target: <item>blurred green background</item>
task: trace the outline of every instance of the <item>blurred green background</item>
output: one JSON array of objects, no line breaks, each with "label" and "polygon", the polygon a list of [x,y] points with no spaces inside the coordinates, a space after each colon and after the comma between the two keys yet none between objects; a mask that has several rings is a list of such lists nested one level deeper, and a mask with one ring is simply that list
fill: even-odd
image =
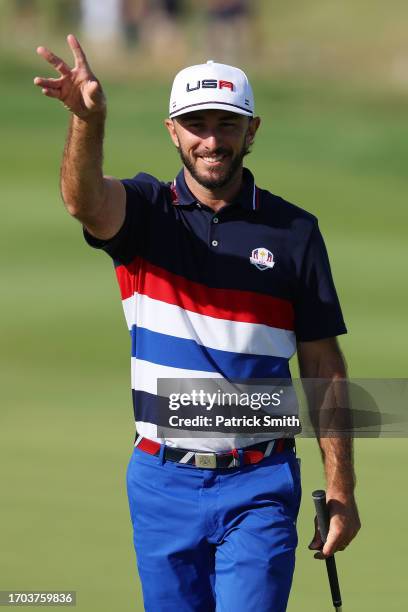
[{"label": "blurred green background", "polygon": [[[79,609],[88,612],[143,610],[136,572],[124,481],[134,430],[129,387],[128,338],[111,263],[106,256],[86,247],[78,224],[67,216],[60,199],[57,180],[68,115],[56,101],[44,98],[32,84],[32,77],[52,73],[33,52],[36,44],[46,44],[69,56],[63,39],[64,25],[51,20],[50,3],[38,2],[39,20],[22,37],[10,2],[0,1],[0,64],[1,290],[0,537],[0,590],[77,590]],[[385,4],[374,1],[336,2],[260,2],[254,22],[254,54],[241,64],[253,75],[258,111],[264,120],[253,152],[247,161],[259,184],[317,214],[325,236],[349,332],[341,341],[352,377],[394,378],[407,376],[407,268],[408,46],[406,35],[408,4],[398,0]],[[374,439],[356,441],[357,491],[363,527],[355,543],[337,557],[345,610],[360,612],[386,609],[401,612],[407,605],[405,566],[408,549],[404,524],[407,501],[407,441],[403,439]],[[180,165],[163,127],[170,84],[177,59],[169,57],[158,63],[141,48],[131,54],[120,48],[109,62],[93,47],[90,58],[108,94],[109,112],[105,152],[105,172],[122,178],[143,170],[170,181]],[[304,496],[300,515],[298,561],[288,612],[331,610],[325,568],[306,550],[312,534],[311,490],[324,484],[316,442],[304,439],[298,442],[302,461]],[[192,39],[200,23],[191,4],[184,26],[187,54],[200,55]]]}]

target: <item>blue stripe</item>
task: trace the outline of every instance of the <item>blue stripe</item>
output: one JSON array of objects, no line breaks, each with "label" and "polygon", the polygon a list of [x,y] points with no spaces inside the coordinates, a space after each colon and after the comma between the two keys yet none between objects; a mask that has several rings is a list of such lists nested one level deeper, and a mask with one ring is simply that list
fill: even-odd
[{"label": "blue stripe", "polygon": [[[156,425],[164,428],[169,432],[169,417],[171,413],[169,409],[169,401],[168,397],[162,397],[145,392],[132,390],[132,394],[134,411],[134,416],[136,423],[143,423]],[[227,438],[238,434],[254,435],[254,429],[252,425],[242,425],[237,427],[232,430],[229,427],[224,429]],[[221,429],[212,425],[186,428],[195,432],[200,431],[204,437],[208,437],[209,432],[222,431]],[[222,414],[228,418],[232,417],[236,412],[236,406],[225,406],[221,407],[217,407],[217,414]],[[181,418],[192,417],[191,406],[182,407],[177,411],[177,415]],[[284,427],[278,430],[282,432],[285,431],[293,436],[294,428]],[[266,409],[260,411],[259,415],[269,414]],[[271,427],[270,433],[276,433],[276,428]],[[250,407],[246,413],[252,415]],[[297,428],[296,433],[300,433],[301,430]],[[194,414],[198,414],[197,409],[195,409]]]},{"label": "blue stripe", "polygon": [[227,379],[266,378],[276,377],[281,378],[290,378],[288,359],[279,357],[230,352],[206,347],[192,340],[175,337],[151,331],[135,325],[131,329],[132,349],[132,357],[160,365],[188,370],[192,370],[219,373]]},{"label": "blue stripe", "polygon": [[[157,425],[160,421],[159,416],[161,412],[160,409],[160,402],[162,399],[155,395],[141,391],[136,391],[132,389],[132,394],[134,414],[135,421],[138,422],[152,423]],[[167,406],[167,413],[168,411],[168,401],[166,398]],[[168,420],[167,425],[168,427]]]}]

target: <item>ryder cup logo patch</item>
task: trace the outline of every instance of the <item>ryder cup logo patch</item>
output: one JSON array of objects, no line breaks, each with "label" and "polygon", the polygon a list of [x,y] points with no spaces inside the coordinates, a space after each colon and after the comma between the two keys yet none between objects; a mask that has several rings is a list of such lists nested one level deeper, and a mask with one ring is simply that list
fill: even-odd
[{"label": "ryder cup logo patch", "polygon": [[273,268],[275,264],[272,252],[267,249],[263,247],[258,247],[252,251],[250,258],[250,263],[256,266],[260,270],[262,271]]}]

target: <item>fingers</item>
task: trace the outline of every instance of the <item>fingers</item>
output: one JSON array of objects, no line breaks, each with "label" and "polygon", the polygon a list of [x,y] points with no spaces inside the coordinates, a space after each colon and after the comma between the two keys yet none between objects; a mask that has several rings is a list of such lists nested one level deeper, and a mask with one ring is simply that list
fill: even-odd
[{"label": "fingers", "polygon": [[42,88],[42,92],[45,96],[53,98],[60,99],[61,93],[62,92],[58,89],[46,88]]},{"label": "fingers", "polygon": [[59,89],[62,85],[62,80],[60,77],[59,79],[47,78],[35,77],[34,80],[34,84],[40,87],[50,89]]},{"label": "fingers", "polygon": [[325,560],[327,557],[323,555],[323,554],[321,551],[319,552],[314,555],[314,559],[321,560]]},{"label": "fingers", "polygon": [[347,546],[350,542],[352,538],[346,530],[342,530],[335,527],[330,530],[326,542],[319,553],[314,557],[323,559],[331,556],[337,552],[343,551]]},{"label": "fingers", "polygon": [[325,544],[321,537],[317,522],[317,518],[315,516],[315,534],[308,548],[317,551],[313,558],[323,560],[337,552],[345,549],[346,545],[342,538],[342,531],[332,527],[329,532],[326,542]]},{"label": "fingers", "polygon": [[72,34],[67,35],[67,41],[71,49],[75,59],[77,67],[84,66],[88,67],[88,63],[86,57],[80,44],[77,38]]},{"label": "fingers", "polygon": [[[330,500],[328,504],[331,515],[329,532],[325,543],[323,543],[317,529],[316,529],[314,538],[309,546],[310,549],[319,551],[313,556],[317,559],[325,559],[331,556],[337,552],[342,551],[347,547],[357,534],[361,527],[360,521],[356,504],[354,498],[345,503],[336,503],[334,499]],[[315,527],[317,527],[317,522],[315,518]]]},{"label": "fingers", "polygon": [[314,520],[315,526],[315,532],[312,540],[310,543],[308,548],[311,550],[321,550],[324,544],[321,537],[319,529],[318,528],[317,520],[316,516]]},{"label": "fingers", "polygon": [[336,543],[338,544],[329,545],[325,545],[321,551],[315,555],[315,558],[318,558],[325,559],[329,557],[334,555],[335,553],[340,552],[345,550],[346,546],[340,543]]},{"label": "fingers", "polygon": [[323,543],[321,539],[322,538],[314,538],[308,547],[311,550],[321,550],[324,544]]},{"label": "fingers", "polygon": [[46,48],[41,46],[37,48],[37,53],[42,57],[49,63],[62,75],[66,75],[70,74],[71,70],[70,68],[64,61]]},{"label": "fingers", "polygon": [[309,548],[317,551],[313,558],[323,560],[332,555],[336,552],[345,548],[341,547],[339,539],[340,534],[329,532],[326,543],[323,542],[320,536],[313,541]]}]

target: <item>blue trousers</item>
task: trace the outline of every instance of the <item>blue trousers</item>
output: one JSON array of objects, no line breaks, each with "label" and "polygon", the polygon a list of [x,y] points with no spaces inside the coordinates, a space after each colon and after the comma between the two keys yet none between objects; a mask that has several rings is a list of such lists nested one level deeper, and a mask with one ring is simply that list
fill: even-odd
[{"label": "blue trousers", "polygon": [[135,448],[127,470],[127,485],[138,569],[143,591],[144,604],[146,612],[235,612],[239,610],[247,612],[285,612],[294,570],[297,541],[296,521],[301,497],[299,465],[294,452],[290,450],[275,454],[255,465],[242,466],[230,469],[202,469],[163,460],[163,451],[157,458]]}]

